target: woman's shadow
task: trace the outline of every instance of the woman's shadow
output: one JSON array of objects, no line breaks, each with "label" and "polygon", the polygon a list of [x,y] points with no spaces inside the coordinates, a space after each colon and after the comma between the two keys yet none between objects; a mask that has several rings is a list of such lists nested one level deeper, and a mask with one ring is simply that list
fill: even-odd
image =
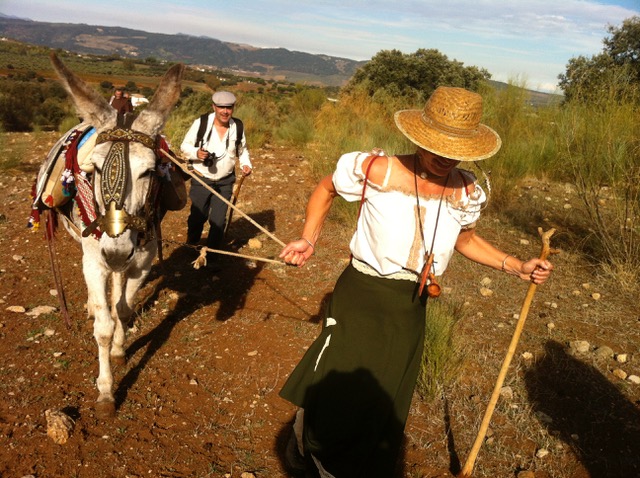
[{"label": "woman's shadow", "polygon": [[[336,476],[344,476],[382,478],[405,477],[404,460],[405,448],[404,425],[397,417],[393,400],[369,370],[360,368],[349,372],[331,371],[321,380],[309,386],[304,394],[305,427],[312,424],[308,433],[312,438],[314,446],[330,457],[329,461]],[[293,419],[280,429],[276,437],[275,450],[281,460],[283,468],[296,476],[319,477],[309,453],[304,457],[307,475],[290,469],[287,454],[287,443],[292,433]],[[321,410],[317,415],[309,410]]]},{"label": "woman's shadow", "polygon": [[529,397],[536,412],[542,412],[543,422],[551,434],[556,435],[569,445],[592,477],[605,478],[640,477],[640,411],[637,403],[633,403],[626,398],[617,387],[604,377],[596,368],[570,356],[562,345],[554,341],[548,341],[545,347],[545,356],[524,374]]}]

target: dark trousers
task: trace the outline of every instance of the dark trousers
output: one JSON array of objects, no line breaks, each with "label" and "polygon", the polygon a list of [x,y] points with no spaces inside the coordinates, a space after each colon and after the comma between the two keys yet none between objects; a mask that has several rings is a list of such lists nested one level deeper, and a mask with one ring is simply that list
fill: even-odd
[{"label": "dark trousers", "polygon": [[[208,248],[219,249],[222,243],[224,229],[228,206],[196,180],[191,181],[190,195],[191,203],[190,214],[187,221],[188,230],[187,233],[187,242],[190,244],[198,244],[202,235],[204,224],[208,221],[210,226],[206,245]],[[216,181],[200,178],[210,187],[226,199],[230,201],[236,177],[234,172],[228,176]]]}]

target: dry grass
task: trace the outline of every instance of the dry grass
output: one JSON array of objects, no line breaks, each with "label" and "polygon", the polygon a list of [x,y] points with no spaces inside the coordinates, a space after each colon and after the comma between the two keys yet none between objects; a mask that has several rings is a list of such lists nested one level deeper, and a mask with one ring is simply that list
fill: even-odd
[{"label": "dry grass", "polygon": [[429,300],[426,311],[425,330],[424,355],[417,386],[417,390],[422,399],[429,401],[433,400],[443,389],[452,385],[457,379],[461,369],[464,358],[464,353],[460,344],[456,341],[455,332],[455,325],[463,316],[461,304],[454,304],[446,298]]}]

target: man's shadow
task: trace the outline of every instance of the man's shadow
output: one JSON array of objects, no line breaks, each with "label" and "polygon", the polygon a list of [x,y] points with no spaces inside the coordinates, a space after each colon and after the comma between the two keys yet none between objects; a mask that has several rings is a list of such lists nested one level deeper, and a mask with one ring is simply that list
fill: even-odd
[{"label": "man's shadow", "polygon": [[605,478],[635,477],[640,476],[640,411],[637,403],[632,403],[608,380],[594,367],[568,355],[564,347],[556,341],[548,341],[545,347],[545,356],[525,373],[525,382],[534,411],[544,413],[542,421],[552,435],[556,435],[569,445],[592,477]]},{"label": "man's shadow", "polygon": [[[136,381],[150,360],[167,341],[176,325],[198,310],[218,302],[219,306],[215,317],[217,321],[226,321],[245,305],[247,293],[264,267],[265,262],[247,261],[242,258],[220,255],[221,271],[214,273],[206,268],[194,269],[192,263],[200,253],[196,248],[186,245],[177,248],[161,262],[156,262],[150,271],[147,283],[153,283],[151,291],[138,306],[138,311],[150,307],[160,299],[165,291],[173,291],[177,296],[177,301],[170,311],[157,326],[131,343],[126,351],[127,360],[131,359],[139,350],[144,349],[144,353],[135,364],[131,364],[125,375],[119,382],[115,395],[117,409],[125,401],[129,390]],[[252,219],[268,230],[273,230],[275,221],[274,211],[270,210],[252,215]],[[255,227],[251,230],[247,229],[244,234],[237,237],[236,244],[229,248],[232,252],[248,242],[251,234],[256,235],[258,231]]]}]

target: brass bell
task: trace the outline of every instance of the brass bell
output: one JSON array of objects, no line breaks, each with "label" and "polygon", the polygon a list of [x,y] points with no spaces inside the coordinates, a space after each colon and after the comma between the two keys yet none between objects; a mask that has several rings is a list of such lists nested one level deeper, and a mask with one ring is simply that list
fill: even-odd
[{"label": "brass bell", "polygon": [[116,209],[116,205],[115,201],[111,201],[105,214],[102,218],[100,226],[103,232],[104,232],[110,237],[116,238],[126,230],[128,213],[123,209]]}]

